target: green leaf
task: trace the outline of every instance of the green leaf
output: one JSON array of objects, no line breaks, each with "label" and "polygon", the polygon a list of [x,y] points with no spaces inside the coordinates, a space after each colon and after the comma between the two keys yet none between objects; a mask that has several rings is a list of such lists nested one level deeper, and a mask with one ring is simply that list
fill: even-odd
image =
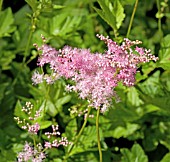
[{"label": "green leaf", "polygon": [[60,108],[61,106],[67,103],[71,100],[71,95],[66,95],[66,96],[59,98],[55,103],[56,107]]},{"label": "green leaf", "polygon": [[0,21],[1,19],[0,28],[0,37],[6,36],[10,36],[10,32],[11,33],[17,28],[13,25],[14,21],[14,20],[11,8],[7,8],[6,10],[0,12]]},{"label": "green leaf", "polygon": [[161,74],[161,79],[160,77],[162,85],[164,85],[165,89],[170,92],[170,70],[168,71],[166,71]]},{"label": "green leaf", "polygon": [[130,149],[132,150],[125,149],[121,149],[121,152],[123,156],[122,155],[121,162],[148,162],[148,159],[143,150],[139,144],[134,144],[132,148]]},{"label": "green leaf", "polygon": [[73,148],[71,154],[70,152],[70,156],[74,154],[80,153],[88,151],[91,147],[96,145],[97,141],[96,134],[96,127],[94,126],[89,126],[85,128],[82,134],[79,139],[78,143],[77,143],[76,147]]},{"label": "green leaf", "polygon": [[115,2],[113,10],[114,10],[116,18],[116,25],[118,29],[120,28],[125,17],[124,10],[124,9],[119,0],[115,0],[114,2]]},{"label": "green leaf", "polygon": [[71,16],[66,13],[62,13],[64,14],[57,15],[52,18],[49,23],[50,27],[50,33],[55,36],[65,36],[75,30],[79,25],[82,19],[82,16]]},{"label": "green leaf", "polygon": [[23,106],[20,101],[21,100],[18,100],[15,106],[14,115],[17,117],[19,117],[23,119],[28,119],[28,115],[24,112],[22,110]]},{"label": "green leaf", "polygon": [[[135,120],[139,118],[138,114],[133,110],[135,109],[126,108],[124,105],[124,103],[121,103],[116,106],[118,107],[114,109],[110,109],[108,115],[107,113],[107,118],[114,122],[123,121],[127,122]],[[119,107],[119,105],[121,106],[123,107]]]},{"label": "green leaf", "polygon": [[163,96],[164,94],[164,90],[162,89],[162,85],[160,83],[160,71],[156,71],[153,75],[148,78],[145,82],[141,83],[138,84],[138,85],[142,91],[144,93],[150,97],[153,96],[151,97],[158,96]]},{"label": "green leaf", "polygon": [[4,97],[5,93],[4,95],[6,89],[9,84],[7,83],[1,83],[0,86],[0,104],[1,102],[1,101]]},{"label": "green leaf", "polygon": [[65,7],[66,6],[58,5],[53,5],[53,8],[56,9],[61,9]]},{"label": "green leaf", "polygon": [[124,10],[123,6],[122,5],[119,0],[112,1],[108,0],[109,1],[98,0],[98,4],[99,3],[102,10],[95,8],[94,8],[96,11],[102,18],[104,20],[115,30],[113,31],[117,31],[120,28],[125,17]]},{"label": "green leaf", "polygon": [[0,65],[2,68],[2,70],[9,70],[10,68],[10,64],[13,60],[15,57],[16,57],[14,52],[9,50],[3,50],[2,52],[1,50],[0,57]]},{"label": "green leaf", "polygon": [[32,9],[34,13],[37,9],[38,4],[37,0],[25,0]]},{"label": "green leaf", "polygon": [[128,89],[127,97],[130,103],[134,106],[138,106],[142,104],[143,103],[141,99],[140,100],[139,95],[135,87],[132,87]]},{"label": "green leaf", "polygon": [[46,110],[49,115],[53,117],[57,115],[58,113],[57,107],[56,107],[52,101],[48,100],[46,102]]},{"label": "green leaf", "polygon": [[160,162],[169,162],[170,160],[170,153],[167,153]]},{"label": "green leaf", "polygon": [[170,34],[167,35],[162,39],[161,44],[161,49],[159,51],[159,57],[160,61],[158,62],[158,66],[162,67],[163,69],[168,70],[170,69]]},{"label": "green leaf", "polygon": [[38,124],[40,125],[40,129],[45,129],[52,125],[52,121],[39,121]]},{"label": "green leaf", "polygon": [[100,15],[102,19],[108,23],[108,25],[109,25],[116,31],[117,31],[116,20],[115,15],[112,14],[112,13],[108,8],[104,2],[105,1],[99,0],[98,1],[98,2],[100,5],[102,9],[103,10],[98,9],[94,7],[94,8],[99,15]]},{"label": "green leaf", "polygon": [[67,138],[71,140],[76,136],[77,132],[77,123],[76,118],[75,118],[71,120],[66,127],[66,133],[65,133]]},{"label": "green leaf", "polygon": [[120,0],[121,3],[125,5],[133,5],[135,2],[135,0]]},{"label": "green leaf", "polygon": [[138,124],[134,124],[128,123],[127,122],[126,127],[119,126],[114,130],[112,131],[112,135],[111,136],[118,139],[118,138],[122,137],[126,138],[131,135],[138,129],[139,129],[139,125]]}]

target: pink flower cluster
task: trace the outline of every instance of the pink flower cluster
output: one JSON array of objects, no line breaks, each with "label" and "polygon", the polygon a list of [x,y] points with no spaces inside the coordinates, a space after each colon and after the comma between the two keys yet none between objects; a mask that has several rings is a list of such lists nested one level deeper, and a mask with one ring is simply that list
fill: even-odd
[{"label": "pink flower cluster", "polygon": [[158,58],[149,53],[151,51],[137,46],[133,50],[132,46],[137,45],[141,43],[140,41],[131,41],[128,39],[124,39],[124,42],[120,45],[108,38],[101,35],[96,35],[107,44],[108,49],[104,54],[98,53],[92,53],[87,49],[83,49],[73,48],[66,45],[63,49],[57,50],[45,44],[40,47],[36,46],[38,50],[42,51],[42,55],[40,57],[37,64],[41,67],[48,63],[53,72],[52,76],[37,73],[32,77],[33,83],[37,84],[45,80],[49,83],[53,83],[57,79],[60,77],[65,77],[66,79],[70,79],[74,81],[76,85],[68,85],[66,90],[78,92],[80,98],[88,100],[90,105],[97,109],[100,108],[101,112],[105,112],[110,105],[112,97],[118,98],[114,90],[120,81],[126,86],[133,86],[135,82],[135,76],[137,69],[137,64],[148,62],[152,60],[156,61]]},{"label": "pink flower cluster", "polygon": [[26,102],[25,106],[21,108],[23,109],[21,111],[25,112],[29,117],[28,120],[29,118],[29,120],[34,122],[34,124],[31,124],[25,121],[27,120],[23,119],[22,121],[19,117],[14,117],[14,118],[17,122],[17,123],[22,125],[21,128],[27,130],[28,130],[29,133],[33,134],[37,134],[37,133],[40,129],[40,125],[36,122],[35,122],[38,117],[40,116],[41,110],[38,110],[36,111],[34,116],[32,117],[31,118],[31,113],[33,108],[33,104],[32,106],[31,102]]},{"label": "pink flower cluster", "polygon": [[[27,142],[26,142],[22,151],[18,153],[17,159],[18,157],[18,162],[25,162],[29,161],[36,162],[42,162],[46,157],[44,151],[47,149],[54,147],[65,146],[67,146],[72,143],[68,141],[67,138],[68,137],[60,137],[62,138],[57,138],[51,142],[49,142],[45,141],[43,146],[40,144],[32,146]],[[28,116],[29,121],[33,121],[35,123],[33,124],[28,123],[25,119],[22,120],[18,117],[14,117],[14,118],[17,122],[17,124],[20,124],[22,129],[26,130],[33,135],[37,135],[38,131],[40,130],[40,126],[36,120],[39,116],[40,118],[41,112],[42,110],[40,109],[34,112],[33,109],[33,105],[30,103],[32,102],[26,102],[25,106],[23,108],[22,106],[22,111],[26,113],[29,117]],[[52,128],[53,132],[46,132],[45,134],[50,141],[51,139],[51,137],[54,136],[61,135],[61,134],[58,129],[59,129],[58,125],[52,125]],[[35,115],[32,115],[33,114]],[[35,141],[34,142],[35,144]]]},{"label": "pink flower cluster", "polygon": [[[60,145],[67,146],[72,143],[68,141],[66,137],[61,137],[61,139],[59,140],[56,139],[51,142],[47,142],[47,140],[44,145],[45,147],[46,148],[59,147]],[[58,125],[54,126],[53,124],[52,127],[53,132],[52,133],[50,132],[45,132],[45,135],[48,136],[46,137],[50,139],[52,135],[53,136],[60,135],[60,132],[58,130]]]},{"label": "pink flower cluster", "polygon": [[29,161],[34,162],[42,162],[44,158],[45,159],[46,157],[44,152],[43,154],[43,146],[42,148],[41,144],[39,144],[35,147],[33,147],[28,143],[26,142],[22,151],[22,152],[19,153],[17,157],[18,158],[18,162],[25,162]]},{"label": "pink flower cluster", "polygon": [[40,117],[41,110],[37,110],[32,118],[32,115],[31,117],[33,106],[31,103],[32,102],[26,102],[25,106],[23,108],[22,106],[22,111],[26,113],[29,117],[28,116],[29,121],[33,121],[35,123],[31,124],[24,119],[22,120],[18,117],[14,117],[14,118],[17,122],[17,124],[21,124],[22,125],[21,128],[25,130],[29,130],[27,131],[32,134],[37,134],[40,129],[40,125],[36,122],[35,122],[38,117]]}]

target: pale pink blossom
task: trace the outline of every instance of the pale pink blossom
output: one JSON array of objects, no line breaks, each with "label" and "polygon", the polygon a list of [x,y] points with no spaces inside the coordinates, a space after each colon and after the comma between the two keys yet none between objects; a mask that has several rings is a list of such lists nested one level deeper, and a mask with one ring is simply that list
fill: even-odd
[{"label": "pale pink blossom", "polygon": [[[138,64],[148,62],[152,60],[156,61],[158,58],[151,54],[149,50],[137,46],[137,45],[141,43],[140,41],[130,41],[129,39],[125,38],[121,45],[119,45],[115,42],[108,38],[101,35],[97,35],[100,39],[106,43],[108,49],[102,54],[100,53],[91,53],[89,49],[85,49],[73,48],[66,45],[63,49],[57,50],[45,44],[41,47],[37,48],[37,49],[42,51],[42,55],[38,58],[38,65],[42,67],[46,64],[49,64],[52,72],[57,74],[58,76],[73,80],[75,84],[67,86],[67,90],[74,91],[78,93],[80,98],[88,100],[90,106],[92,106],[97,109],[100,108],[101,112],[105,112],[110,106],[113,97],[118,101],[118,97],[115,91],[115,87],[117,87],[118,83],[121,82],[126,86],[133,86],[135,83],[135,75],[137,71]],[[132,46],[136,46],[133,51]],[[36,82],[36,79],[33,81]]]}]

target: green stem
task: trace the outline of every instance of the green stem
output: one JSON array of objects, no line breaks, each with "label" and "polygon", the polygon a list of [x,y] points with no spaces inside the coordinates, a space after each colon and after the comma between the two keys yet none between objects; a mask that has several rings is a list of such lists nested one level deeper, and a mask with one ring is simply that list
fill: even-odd
[{"label": "green stem", "polygon": [[21,69],[17,74],[14,80],[13,81],[12,85],[15,85],[17,81],[17,80],[21,73],[24,69],[24,67],[26,64],[25,65],[26,59],[26,57],[28,53],[29,47],[31,41],[32,35],[33,34],[32,29],[29,34],[28,40],[26,46],[23,59],[22,62],[22,68]]},{"label": "green stem", "polygon": [[100,138],[99,125],[99,119],[100,109],[99,107],[97,111],[96,124],[97,136],[98,144],[98,148],[100,160],[100,162],[102,162],[102,152],[101,147]]},{"label": "green stem", "polygon": [[126,37],[128,38],[131,30],[132,25],[134,18],[135,13],[138,5],[138,0],[136,0],[132,14],[129,25]]},{"label": "green stem", "polygon": [[63,161],[64,162],[66,162],[68,158],[70,155],[70,154],[74,147],[77,143],[85,127],[90,113],[91,109],[91,107],[89,107],[88,110],[87,115],[81,128],[77,136],[76,137],[74,142],[71,146]]},{"label": "green stem", "polygon": [[[29,46],[31,42],[31,39],[34,31],[31,27],[29,34],[28,39],[24,53],[24,56],[22,62],[22,68],[17,74],[15,78],[16,79],[14,79],[12,84],[15,85],[17,81],[18,77],[18,75],[19,77],[21,73],[24,69],[24,66],[27,65],[26,60],[27,54],[28,56]],[[32,26],[34,25],[36,24],[32,24]]]},{"label": "green stem", "polygon": [[0,0],[0,12],[2,9],[3,0]]},{"label": "green stem", "polygon": [[[161,17],[159,16],[158,21],[158,28],[159,32],[163,31],[161,29]],[[159,15],[160,15],[161,13],[160,4],[159,0],[156,1]]]},{"label": "green stem", "polygon": [[25,50],[24,54],[23,63],[23,65],[26,61],[26,56],[28,55],[29,47],[33,33],[33,31],[31,29],[29,35],[28,39]]}]

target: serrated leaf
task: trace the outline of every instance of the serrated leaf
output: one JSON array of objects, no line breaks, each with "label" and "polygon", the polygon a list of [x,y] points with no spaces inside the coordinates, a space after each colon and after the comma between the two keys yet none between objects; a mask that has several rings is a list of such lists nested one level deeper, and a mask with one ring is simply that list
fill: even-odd
[{"label": "serrated leaf", "polygon": [[116,25],[118,29],[120,28],[123,21],[125,17],[124,10],[123,6],[122,5],[119,0],[117,0],[115,1],[114,10],[116,18]]},{"label": "serrated leaf", "polygon": [[112,121],[118,121],[116,122],[120,121],[124,121],[126,122],[135,120],[139,118],[138,114],[132,109],[133,110],[126,108],[117,106],[119,107],[115,109],[110,109],[108,115],[107,113],[107,118],[111,120]]},{"label": "serrated leaf", "polygon": [[128,89],[127,97],[130,103],[134,106],[138,106],[142,104],[143,103],[141,99],[140,100],[139,95],[135,87],[132,87]]},{"label": "serrated leaf", "polygon": [[154,97],[155,96],[163,96],[164,94],[164,92],[160,83],[160,78],[159,80],[160,76],[160,71],[156,71],[152,76],[148,77],[148,78],[145,82],[141,83],[138,84],[138,85],[140,88],[146,95]]},{"label": "serrated leaf", "polygon": [[82,19],[82,16],[71,16],[66,13],[65,13],[58,15],[54,16],[50,22],[49,21],[50,27],[50,33],[56,36],[56,35],[59,36],[65,36],[75,30],[79,25]]},{"label": "serrated leaf", "polygon": [[96,127],[94,126],[89,126],[85,128],[82,134],[79,139],[77,144],[76,147],[73,148],[71,154],[70,152],[70,156],[74,154],[81,153],[89,150],[92,146],[96,145],[97,141],[96,135],[97,137],[96,131]]},{"label": "serrated leaf", "polygon": [[127,149],[121,149],[121,152],[123,155],[121,159],[121,162],[148,162],[148,159],[143,150],[139,144],[134,144],[132,148],[131,147],[131,151]]},{"label": "serrated leaf", "polygon": [[76,136],[77,132],[77,122],[75,117],[74,119],[69,122],[66,128],[66,135],[68,139],[72,139]]},{"label": "serrated leaf", "polygon": [[120,126],[116,128],[116,129],[111,132],[113,132],[112,137],[117,138],[123,137],[126,138],[130,135],[134,133],[139,127],[139,125],[138,124],[134,124],[128,123],[127,122],[126,127],[122,127]]},{"label": "serrated leaf", "polygon": [[116,23],[116,19],[114,15],[113,15],[105,4],[102,0],[100,0],[98,1],[102,9],[103,10],[98,9],[94,7],[94,8],[99,15],[100,15],[102,19],[108,23],[108,25],[110,25],[116,32],[117,30]]},{"label": "serrated leaf", "polygon": [[170,68],[170,34],[167,35],[162,39],[161,44],[161,49],[159,51],[159,57],[160,61],[158,62],[158,66],[159,66],[165,69],[165,70],[169,70]]},{"label": "serrated leaf", "polygon": [[111,1],[110,0],[108,1],[98,0],[98,4],[99,3],[102,10],[95,8],[94,8],[96,11],[102,18],[103,19],[115,30],[113,31],[117,31],[120,27],[125,17],[124,10],[123,6],[122,5],[119,0]]}]

